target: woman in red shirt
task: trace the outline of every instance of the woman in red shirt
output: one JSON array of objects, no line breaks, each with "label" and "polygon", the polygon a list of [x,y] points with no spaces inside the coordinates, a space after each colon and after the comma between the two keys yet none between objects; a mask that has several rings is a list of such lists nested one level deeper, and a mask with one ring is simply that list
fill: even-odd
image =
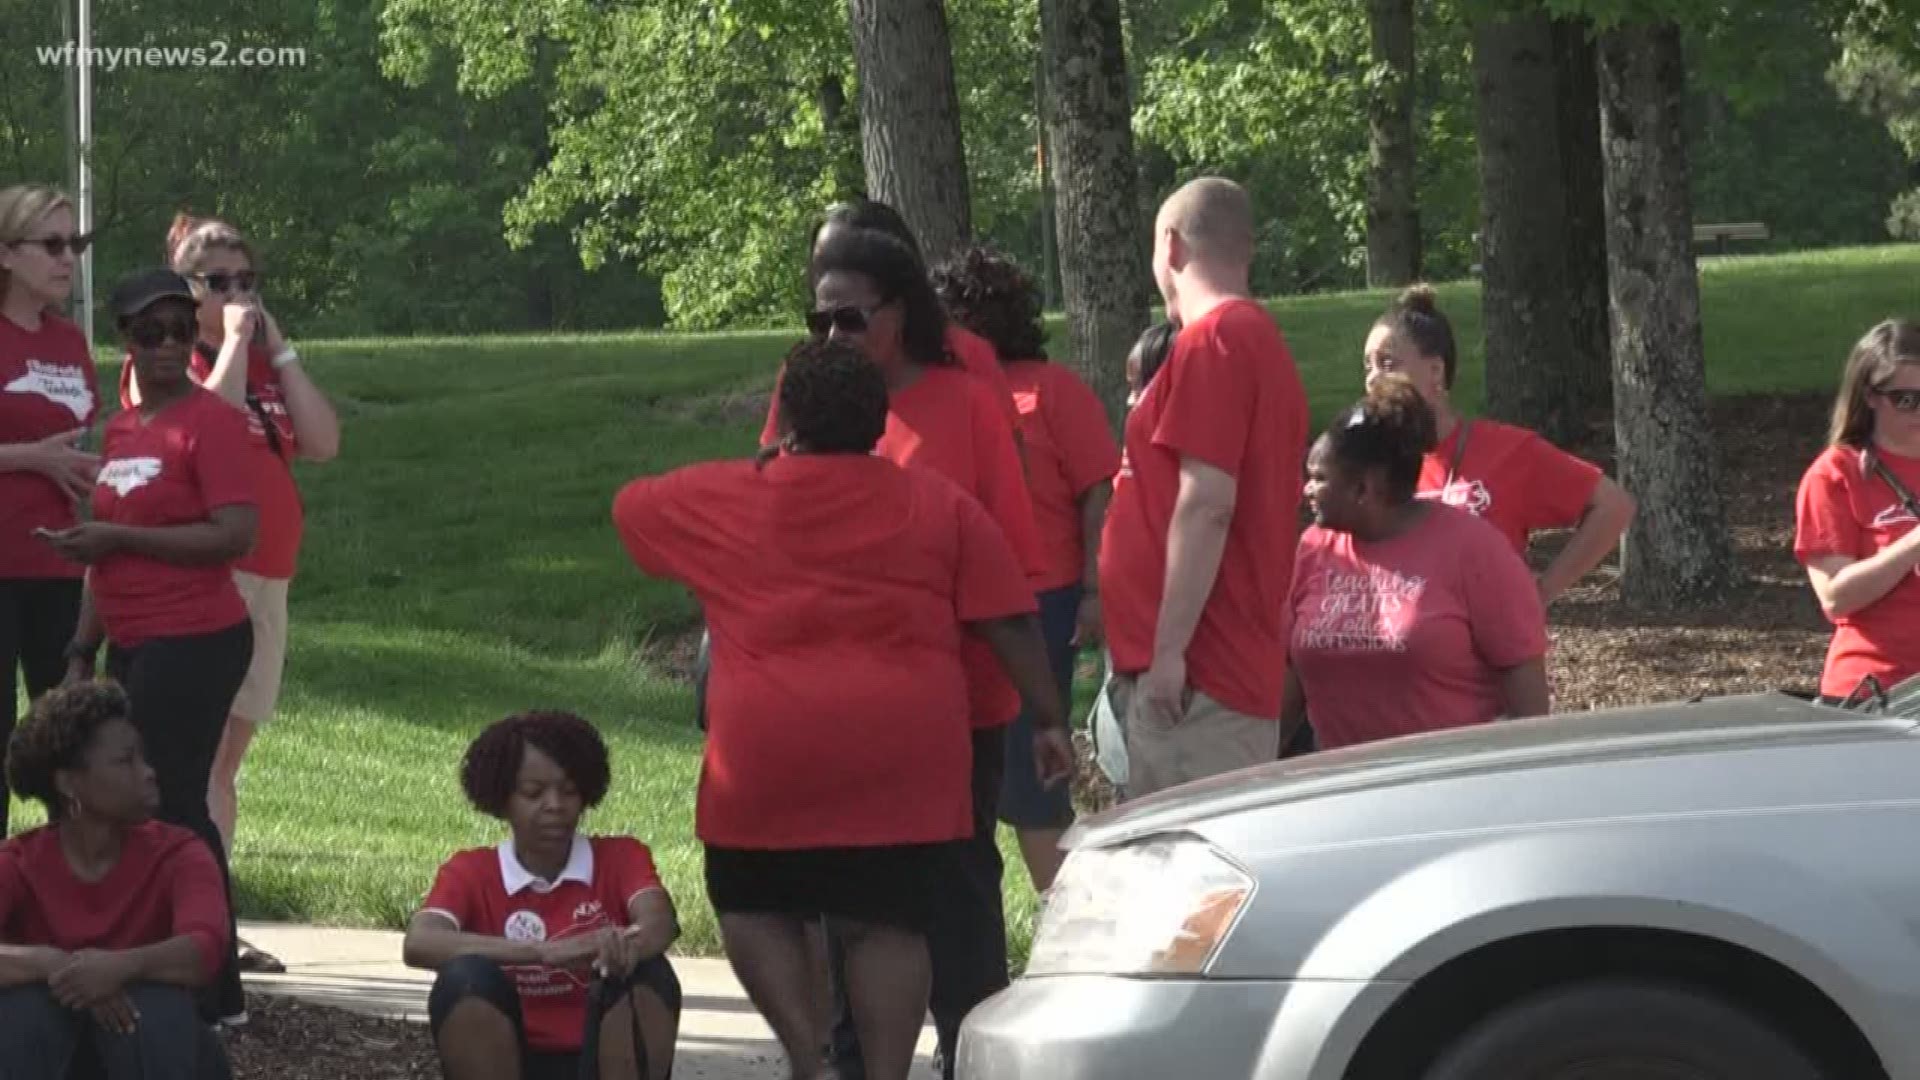
[{"label": "woman in red shirt", "polygon": [[1819,689],[1823,698],[1836,702],[1852,697],[1869,676],[1887,688],[1920,672],[1920,528],[1920,426],[1920,324],[1892,319],[1873,328],[1857,343],[1848,361],[1834,409],[1829,446],[1806,471],[1797,494],[1795,555],[1805,568],[1822,610],[1835,627]]},{"label": "woman in red shirt", "polygon": [[[686,583],[704,607],[713,639],[707,740],[696,813],[696,829],[706,848],[706,881],[734,969],[786,1048],[795,1077],[821,1076],[821,1009],[808,927],[823,918],[846,950],[846,989],[870,1079],[906,1078],[929,996],[929,937],[940,932],[940,902],[963,883],[956,847],[975,834],[967,761],[972,724],[962,639],[977,634],[1038,708],[1035,757],[1051,782],[1064,778],[1072,758],[1025,577],[1003,534],[974,500],[932,470],[902,467],[875,450],[889,424],[887,386],[879,368],[840,341],[803,342],[788,357],[780,391],[781,449],[760,461],[700,465],[628,484],[616,498],[613,518],[630,555],[645,573]],[[864,317],[896,324],[901,315],[873,302]]]},{"label": "woman in red shirt", "polygon": [[1439,443],[1424,457],[1419,479],[1419,496],[1442,500],[1492,522],[1524,557],[1533,531],[1573,528],[1571,539],[1536,580],[1542,602],[1550,603],[1594,568],[1615,548],[1636,512],[1633,498],[1596,466],[1559,449],[1534,432],[1489,420],[1458,417],[1449,396],[1458,369],[1454,333],[1428,285],[1410,287],[1376,323],[1366,340],[1365,367],[1368,386],[1387,374],[1405,375],[1419,391],[1437,418]]},{"label": "woman in red shirt", "polygon": [[[19,185],[0,190],[0,508],[0,624],[0,766],[4,775],[5,744],[14,722],[18,674],[23,674],[29,701],[59,683],[65,667],[63,653],[78,615],[83,567],[63,558],[34,535],[34,529],[63,529],[75,524],[75,504],[90,491],[99,459],[76,446],[97,415],[96,371],[83,332],[55,313],[71,293],[74,265],[89,239],[76,235],[73,210],[66,196],[49,186]],[[7,834],[9,803],[4,782],[0,780],[0,839]]]},{"label": "woman in red shirt", "polygon": [[1362,402],[1338,417],[1309,453],[1306,495],[1316,520],[1300,538],[1292,590],[1292,631],[1282,711],[1283,746],[1310,714],[1319,747],[1327,749],[1495,720],[1546,714],[1549,709],[1544,611],[1525,563],[1492,525],[1457,507],[1415,496],[1422,460],[1436,440],[1434,418],[1418,390],[1404,377],[1381,377]]},{"label": "woman in red shirt", "polygon": [[[116,414],[106,427],[99,476],[92,497],[93,520],[43,536],[61,555],[89,566],[78,626],[69,649],[69,682],[91,677],[102,640],[111,644],[106,669],[130,694],[134,717],[158,776],[161,820],[191,829],[207,841],[225,874],[226,850],[208,812],[207,785],[226,714],[251,660],[252,627],[230,569],[254,544],[258,520],[245,423],[241,414],[188,377],[197,303],[185,279],[166,269],[133,274],[114,289],[110,302],[145,396],[139,405]],[[245,1017],[237,970],[230,965],[216,986],[218,1018],[239,1021]]]},{"label": "woman in red shirt", "polygon": [[[952,318],[989,341],[1002,360],[1019,414],[1028,488],[1039,538],[1043,570],[1029,578],[1037,593],[1042,629],[1062,701],[1072,702],[1077,645],[1097,641],[1100,623],[1097,565],[1098,544],[1120,455],[1103,405],[1072,368],[1047,360],[1039,297],[1031,279],[1013,262],[986,249],[972,248],[933,273],[935,287]],[[1041,788],[1029,756],[1034,731],[1025,711],[1007,729],[1007,766],[999,802],[999,819],[1016,829],[1032,883],[1041,893],[1049,889],[1064,858],[1059,842],[1075,817],[1068,785]]]},{"label": "woman in red shirt", "polygon": [[65,1080],[81,1039],[91,1041],[108,1080],[202,1080],[227,1074],[220,1044],[196,1018],[193,991],[212,980],[228,950],[229,917],[220,872],[209,850],[192,832],[150,820],[160,798],[153,769],[147,765],[124,691],[110,683],[84,682],[50,692],[36,701],[12,742],[8,768],[14,790],[45,805],[49,823],[0,845],[0,1076],[21,1080]]},{"label": "woman in red shirt", "polygon": [[600,804],[612,781],[607,748],[594,726],[570,713],[532,712],[508,717],[488,727],[468,746],[461,772],[462,788],[477,811],[507,822],[511,834],[501,845],[458,852],[443,865],[407,932],[403,954],[408,965],[438,971],[429,1000],[430,1027],[448,1080],[569,1080],[580,1075],[582,1054],[593,1052],[602,1080],[664,1080],[671,1072],[681,1004],[681,988],[665,952],[679,935],[676,913],[645,844],[626,836],[588,836],[578,830],[583,813]]}]

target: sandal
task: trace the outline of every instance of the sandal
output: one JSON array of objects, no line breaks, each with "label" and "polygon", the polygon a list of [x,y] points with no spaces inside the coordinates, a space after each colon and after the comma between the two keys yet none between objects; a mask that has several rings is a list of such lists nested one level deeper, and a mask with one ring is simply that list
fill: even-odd
[{"label": "sandal", "polygon": [[284,973],[286,969],[284,963],[275,957],[253,946],[244,940],[239,940],[237,957],[238,967],[242,972],[253,973]]}]

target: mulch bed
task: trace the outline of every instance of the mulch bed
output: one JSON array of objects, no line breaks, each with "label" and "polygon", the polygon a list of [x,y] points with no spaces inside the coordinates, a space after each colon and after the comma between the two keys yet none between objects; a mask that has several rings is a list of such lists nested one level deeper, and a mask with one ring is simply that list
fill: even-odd
[{"label": "mulch bed", "polygon": [[[1773,689],[1811,689],[1818,679],[1829,630],[1792,555],[1794,498],[1800,475],[1822,448],[1829,399],[1794,396],[1727,399],[1715,402],[1713,420],[1719,443],[1728,516],[1747,581],[1734,595],[1715,605],[1663,611],[1625,608],[1612,572],[1603,569],[1569,594],[1551,612],[1552,682],[1556,709],[1567,711]],[[348,1076],[378,1080],[438,1077],[437,1066],[423,1026],[368,1018],[288,1000],[250,996],[251,1024],[227,1039],[238,1080],[329,1080]],[[689,674],[696,633],[659,641],[647,652],[680,675]],[[1099,806],[1107,797],[1096,775],[1083,776],[1076,790],[1086,804]],[[1580,452],[1602,462],[1610,460],[1609,435],[1603,426]],[[1549,555],[1557,540],[1547,537],[1534,555]]]}]

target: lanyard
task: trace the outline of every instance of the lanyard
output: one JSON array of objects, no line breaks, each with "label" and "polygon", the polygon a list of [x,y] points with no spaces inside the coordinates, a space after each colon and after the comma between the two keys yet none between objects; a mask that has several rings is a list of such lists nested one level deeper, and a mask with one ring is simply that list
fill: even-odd
[{"label": "lanyard", "polygon": [[1920,519],[1920,500],[1870,449],[1863,452],[1866,466],[1893,490],[1897,498],[1906,510]]}]

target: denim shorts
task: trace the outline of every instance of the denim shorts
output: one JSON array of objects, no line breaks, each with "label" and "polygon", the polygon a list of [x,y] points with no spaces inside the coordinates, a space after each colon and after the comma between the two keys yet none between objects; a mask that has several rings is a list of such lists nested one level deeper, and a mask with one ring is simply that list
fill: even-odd
[{"label": "denim shorts", "polygon": [[[1061,782],[1050,790],[1040,786],[1033,751],[1034,729],[1030,713],[1025,708],[1006,730],[1006,765],[998,808],[1000,820],[1018,829],[1064,829],[1074,821],[1070,782]],[[1039,617],[1051,667],[1068,713],[1072,710],[1074,674],[1078,651],[1073,644],[1082,594],[1082,586],[1072,585],[1038,594]]]}]

